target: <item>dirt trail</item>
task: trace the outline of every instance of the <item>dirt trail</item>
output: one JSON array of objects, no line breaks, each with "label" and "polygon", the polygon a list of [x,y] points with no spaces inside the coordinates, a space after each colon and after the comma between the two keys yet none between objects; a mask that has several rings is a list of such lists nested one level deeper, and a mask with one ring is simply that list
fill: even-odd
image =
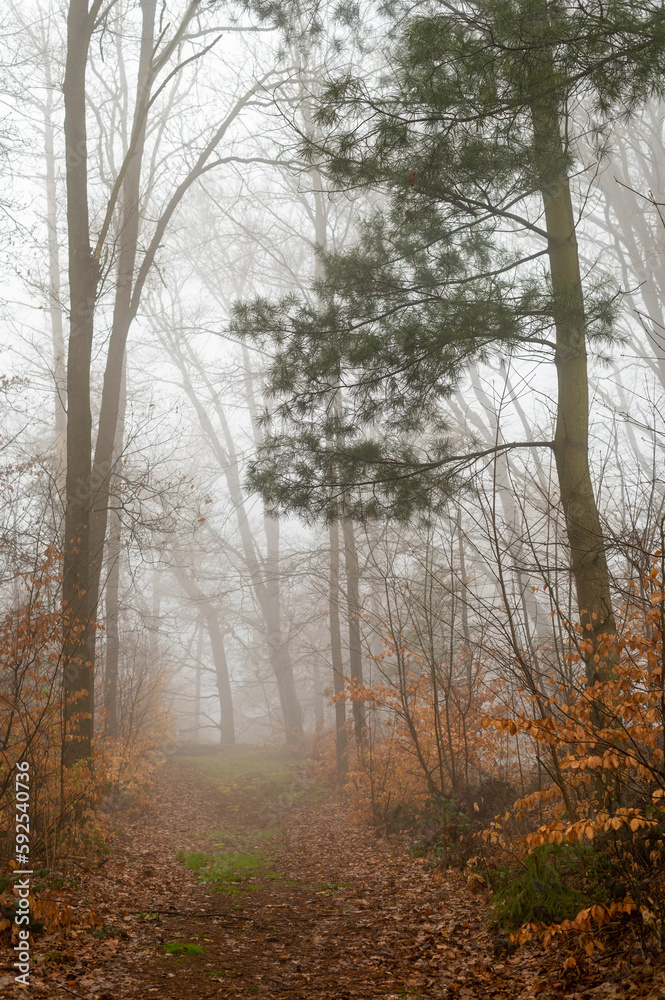
[{"label": "dirt trail", "polygon": [[[660,996],[660,991],[644,982],[602,983],[588,989],[562,979],[560,962],[543,960],[543,952],[524,948],[512,958],[495,960],[489,935],[483,928],[484,896],[470,894],[462,876],[428,870],[426,865],[410,858],[401,840],[387,841],[350,825],[340,798],[303,796],[295,805],[283,794],[272,797],[249,779],[226,797],[203,782],[193,765],[173,759],[159,771],[156,805],[138,819],[113,819],[117,832],[112,858],[100,870],[87,871],[75,893],[77,907],[96,909],[103,925],[92,942],[89,934],[73,928],[67,935],[45,934],[35,955],[30,995],[107,1000],[262,997],[272,1000],[345,1000],[351,998],[394,1000],[517,998]],[[261,863],[241,870],[240,881],[205,883],[183,861],[216,852],[238,865]],[[26,996],[4,976],[8,996]]]},{"label": "dirt trail", "polygon": [[[349,825],[344,803],[335,797],[289,808],[271,801],[241,803],[232,823],[216,796],[192,787],[188,771],[171,761],[162,776],[164,791],[158,808],[127,831],[137,846],[143,841],[145,852],[138,871],[130,874],[121,860],[108,876],[130,877],[134,909],[160,913],[159,921],[143,927],[142,944],[170,941],[198,943],[206,949],[202,955],[169,956],[155,947],[128,950],[114,979],[114,996],[131,998],[151,993],[170,998],[261,995],[276,1000],[283,998],[430,997],[498,995],[497,973],[488,954],[488,938],[481,928],[484,904],[468,895],[463,879],[438,879],[409,857],[404,848]],[[254,876],[229,895],[201,884],[188,870],[172,861],[172,891],[164,893],[164,879],[158,875],[165,854],[172,859],[182,847],[202,848],[195,834],[231,826],[230,848],[242,847],[255,835],[278,827],[280,833],[263,849],[270,862],[268,874]],[[451,909],[451,891],[458,898]],[[245,821],[239,833],[238,818]]]}]

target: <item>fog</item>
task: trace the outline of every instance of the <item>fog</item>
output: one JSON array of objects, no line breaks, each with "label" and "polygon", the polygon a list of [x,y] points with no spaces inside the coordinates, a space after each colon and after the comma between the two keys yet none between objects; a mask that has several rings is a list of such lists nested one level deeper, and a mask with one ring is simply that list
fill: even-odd
[{"label": "fog", "polygon": [[[287,765],[342,798],[353,822],[388,836],[436,828],[437,851],[465,866],[490,848],[525,858],[539,846],[602,836],[606,822],[657,824],[663,783],[662,627],[664,526],[665,270],[663,59],[656,4],[542,4],[493,4],[185,2],[166,0],[5,1],[0,12],[0,271],[1,542],[0,785],[4,833],[13,829],[14,768],[23,759],[34,769],[36,851],[51,866],[89,842],[91,816],[142,809],[174,761],[260,761],[259,770]],[[657,915],[661,902],[614,869],[624,894],[571,903],[630,899]],[[504,932],[565,919],[541,899]]]}]

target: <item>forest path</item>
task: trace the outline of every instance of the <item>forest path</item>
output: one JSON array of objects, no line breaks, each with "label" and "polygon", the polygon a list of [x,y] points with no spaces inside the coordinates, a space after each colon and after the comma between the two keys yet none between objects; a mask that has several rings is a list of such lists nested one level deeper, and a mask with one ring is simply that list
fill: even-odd
[{"label": "forest path", "polygon": [[[116,860],[119,870],[108,874],[131,884],[132,909],[146,915],[137,922],[133,948],[123,950],[111,978],[113,998],[127,1000],[141,997],[190,998],[263,996],[272,1000],[344,1000],[348,998],[462,998],[547,996],[530,960],[495,963],[483,922],[485,906],[481,898],[469,894],[462,876],[435,873],[411,858],[402,843],[378,839],[373,832],[350,825],[343,801],[304,779],[297,765],[276,747],[274,764],[266,751],[239,748],[235,755],[171,761],[162,769],[156,807],[123,831],[142,860]],[[200,875],[222,874],[221,880],[204,883],[175,856],[181,851],[196,865],[203,856],[218,859],[200,868]],[[180,945],[203,948],[200,954],[168,953]]]},{"label": "forest path", "polygon": [[[224,754],[170,759],[158,771],[155,804],[141,815],[113,814],[109,822],[114,831],[113,852],[102,868],[90,864],[75,889],[56,891],[76,909],[77,920],[65,932],[53,930],[37,938],[29,995],[50,1000],[68,996],[85,1000],[136,1000],[153,997],[169,1000],[264,997],[268,1000],[440,1000],[472,1000],[488,998],[636,997],[659,996],[642,983],[610,985],[598,967],[585,985],[561,977],[561,960],[553,953],[526,946],[510,959],[494,959],[490,934],[484,929],[485,899],[470,894],[462,875],[429,869],[422,861],[412,859],[403,841],[379,839],[373,831],[349,824],[345,802],[303,777],[301,762],[286,750],[245,747]],[[12,984],[8,966],[0,996],[26,996],[24,990]],[[85,913],[98,915],[87,929]]]}]

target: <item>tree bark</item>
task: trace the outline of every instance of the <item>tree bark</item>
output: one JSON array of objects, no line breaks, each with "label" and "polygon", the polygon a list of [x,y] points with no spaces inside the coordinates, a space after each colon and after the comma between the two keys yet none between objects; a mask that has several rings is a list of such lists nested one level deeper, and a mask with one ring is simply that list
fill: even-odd
[{"label": "tree bark", "polygon": [[594,658],[602,643],[602,637],[615,631],[605,539],[601,526],[590,473],[588,436],[589,406],[585,311],[574,215],[568,177],[564,166],[564,150],[561,138],[559,116],[544,102],[544,107],[534,108],[533,119],[535,145],[544,165],[560,162],[563,168],[549,177],[541,188],[545,214],[556,333],[557,411],[554,444],[554,453],[571,557],[571,567],[576,587],[578,607],[585,638],[592,639],[592,651],[585,654],[587,680],[590,685],[608,674]]},{"label": "tree bark", "polygon": [[86,0],[70,0],[67,21],[67,52],[64,85],[67,218],[69,249],[70,325],[67,367],[67,440],[66,505],[63,571],[63,601],[66,620],[66,636],[63,649],[63,766],[69,767],[91,756],[94,698],[94,606],[90,576],[90,500],[92,423],[90,403],[90,367],[93,331],[93,317],[99,279],[99,263],[92,253],[89,234],[85,77],[89,46],[94,22]]},{"label": "tree bark", "polygon": [[[106,686],[107,732],[109,736],[114,737],[118,735],[118,690],[120,649],[119,604],[120,567],[123,548],[121,538],[121,520],[117,510],[112,510],[110,516],[107,561],[108,572],[106,586],[105,616],[106,634],[106,667],[105,674]],[[116,460],[120,458],[123,448],[126,401],[126,366],[123,361],[120,397],[119,415],[114,450]]]},{"label": "tree bark", "polygon": [[233,702],[223,636],[215,608],[207,603],[202,607],[202,611],[208,632],[215,669],[215,673],[220,705],[220,744],[224,747],[230,747],[235,745],[235,736]]},{"label": "tree bark", "polygon": [[346,719],[345,702],[344,698],[345,686],[343,667],[339,606],[340,578],[339,526],[337,521],[333,521],[329,527],[330,563],[329,616],[333,678],[333,688],[335,699],[336,759],[337,779],[341,782],[348,770]]},{"label": "tree bark", "polygon": [[127,336],[133,319],[132,299],[140,223],[140,178],[147,123],[147,105],[153,59],[156,0],[141,0],[142,28],[136,100],[129,154],[122,185],[122,201],[113,319],[104,376],[101,405],[92,473],[92,495],[93,509],[91,522],[90,553],[92,563],[91,584],[95,605],[99,598],[100,579],[107,525],[117,428],[121,406]]},{"label": "tree bark", "polygon": [[[356,540],[353,525],[347,518],[342,523],[347,583],[347,606],[349,637],[349,666],[351,679],[355,684],[363,685],[361,634],[360,621],[361,612],[359,592],[359,573]],[[355,740],[358,746],[362,743],[365,735],[365,708],[364,702],[355,697],[352,702]]]},{"label": "tree bark", "polygon": [[53,111],[53,84],[50,61],[47,54],[45,64],[46,85],[47,91],[44,112],[45,162],[46,178],[47,220],[47,235],[49,266],[49,310],[53,347],[54,408],[55,426],[56,480],[59,489],[65,476],[67,423],[66,400],[66,352],[64,336],[63,311],[61,297],[61,277],[60,250],[58,238],[56,178],[54,142]]}]

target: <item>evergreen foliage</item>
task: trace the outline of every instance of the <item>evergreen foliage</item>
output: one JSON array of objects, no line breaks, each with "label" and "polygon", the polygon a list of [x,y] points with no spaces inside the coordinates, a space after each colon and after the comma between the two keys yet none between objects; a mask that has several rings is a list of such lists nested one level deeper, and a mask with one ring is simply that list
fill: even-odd
[{"label": "evergreen foliage", "polygon": [[[394,19],[387,68],[374,80],[347,78],[331,82],[319,102],[317,120],[327,139],[306,142],[304,152],[340,188],[378,189],[389,198],[358,226],[358,242],[349,252],[321,252],[322,278],[315,283],[316,305],[289,296],[276,304],[262,299],[236,307],[234,330],[273,348],[268,387],[277,400],[267,441],[250,471],[250,482],[274,511],[289,509],[307,517],[349,515],[357,518],[387,513],[400,519],[442,502],[462,485],[465,470],[476,456],[476,442],[451,440],[444,403],[472,363],[510,354],[552,361],[554,324],[571,304],[554,294],[547,270],[548,236],[542,216],[542,200],[576,169],[575,136],[592,138],[601,157],[609,122],[634,110],[647,96],[662,89],[665,54],[665,29],[659,3],[562,4],[536,0],[490,3],[390,5]],[[610,288],[585,288],[586,337],[591,341],[611,338],[616,300]],[[548,441],[513,444],[552,446]]]},{"label": "evergreen foliage", "polygon": [[522,870],[517,874],[508,870],[498,870],[493,873],[495,895],[492,904],[492,915],[491,926],[496,929],[514,930],[531,921],[547,924],[560,922],[574,917],[588,901],[584,893],[570,883],[570,878],[579,868],[583,853],[589,854],[591,850],[565,843],[560,845],[549,844],[536,849],[525,857]]}]

